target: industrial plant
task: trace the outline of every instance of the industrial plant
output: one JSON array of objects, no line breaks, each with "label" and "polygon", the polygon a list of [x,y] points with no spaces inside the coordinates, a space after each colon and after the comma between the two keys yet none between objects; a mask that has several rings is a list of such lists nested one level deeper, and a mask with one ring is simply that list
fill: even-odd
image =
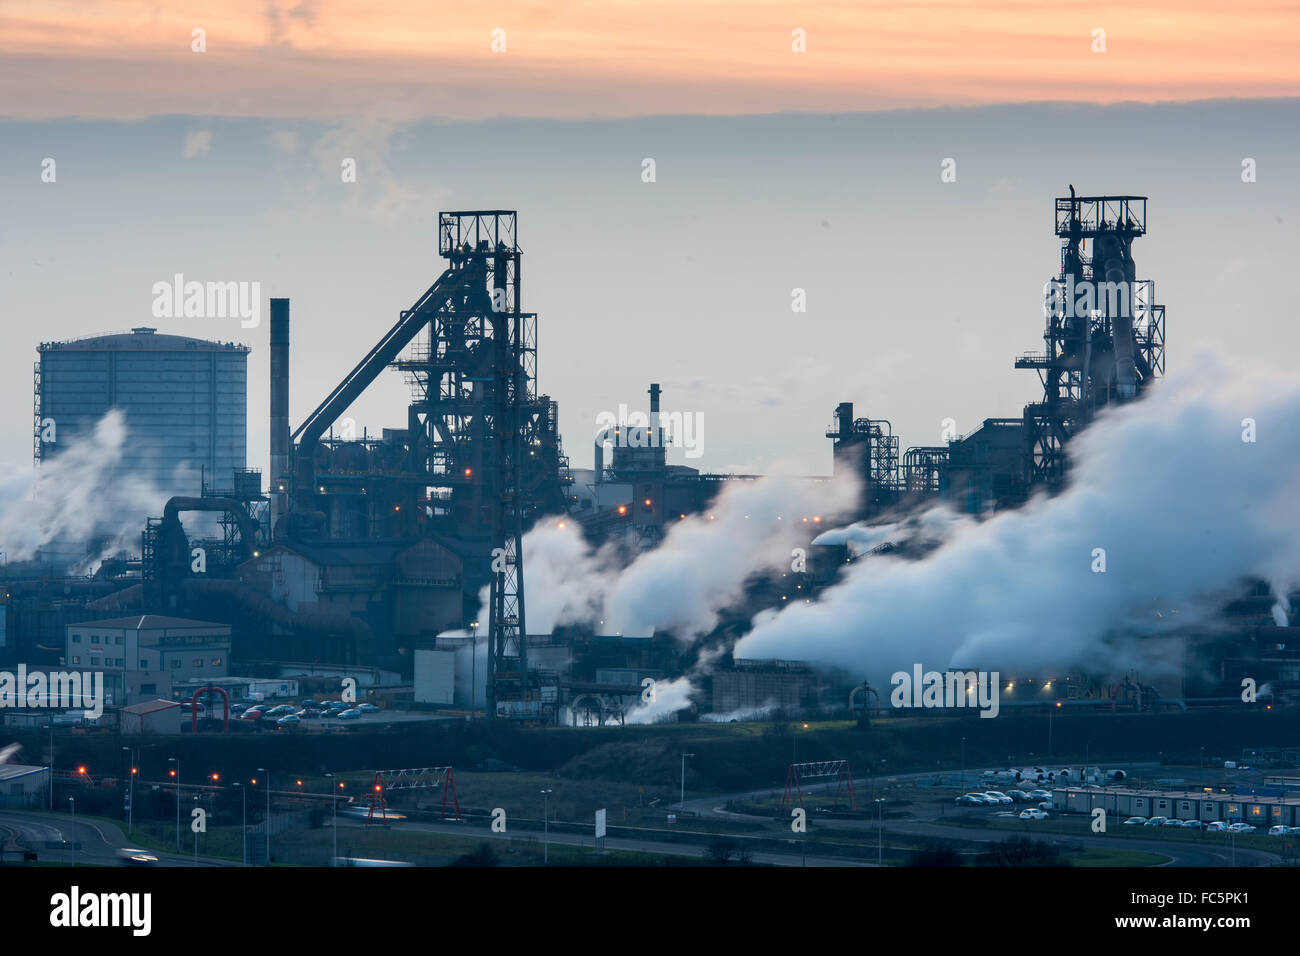
[{"label": "industrial plant", "polygon": [[[124,547],[100,526],[60,534],[29,561],[9,561],[3,572],[0,663],[110,667],[114,709],[188,695],[221,682],[356,675],[406,706],[535,724],[618,725],[643,706],[647,687],[693,674],[696,691],[666,719],[705,719],[766,712],[834,713],[865,709],[861,674],[834,673],[798,660],[746,659],[731,652],[755,615],[797,597],[809,605],[839,580],[845,566],[879,553],[915,560],[928,545],[886,542],[869,551],[814,540],[832,524],[805,520],[806,568],[755,573],[702,642],[669,632],[611,634],[595,619],[529,631],[525,536],[542,522],[571,522],[593,547],[606,546],[628,563],[659,548],[677,524],[704,517],[728,488],[763,476],[709,473],[667,461],[675,430],[662,420],[660,384],[648,383],[645,424],[617,423],[594,430],[594,469],[571,468],[558,427],[558,403],[544,392],[538,315],[524,309],[519,221],[514,210],[441,212],[437,232],[443,270],[301,423],[289,419],[289,385],[295,361],[289,298],[270,299],[270,473],[247,468],[246,374],[249,346],[168,335],[149,327],[41,345],[35,371],[34,448],[37,467],[52,468],[112,412],[121,413],[129,441],[105,480],[114,487],[147,486],[165,494]],[[831,476],[805,479],[813,488],[849,476],[860,488],[855,507],[833,517],[839,526],[887,525],[937,505],[982,521],[1069,486],[1071,441],[1108,410],[1141,400],[1164,374],[1165,315],[1151,280],[1138,277],[1133,243],[1148,233],[1146,197],[1080,195],[1072,188],[1054,206],[1061,268],[1046,286],[1042,345],[1014,357],[1013,368],[1037,373],[1043,393],[1016,418],[994,417],[941,445],[904,447],[882,408],[863,416],[850,395],[834,409],[829,427]],[[1245,673],[1270,685],[1279,703],[1300,683],[1300,640],[1287,638],[1294,596],[1273,594],[1267,581],[1245,581],[1217,625],[1167,637],[1175,677],[1122,673],[1024,674],[1026,680],[1056,679],[1056,691],[1036,701],[1141,711],[1227,704]],[[345,412],[380,376],[395,373],[408,384],[411,402],[379,431],[354,429]]]}]

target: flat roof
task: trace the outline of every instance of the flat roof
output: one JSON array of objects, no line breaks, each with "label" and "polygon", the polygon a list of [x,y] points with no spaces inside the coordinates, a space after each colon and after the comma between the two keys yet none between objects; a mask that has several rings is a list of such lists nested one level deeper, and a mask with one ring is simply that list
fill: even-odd
[{"label": "flat roof", "polygon": [[28,765],[8,764],[0,764],[0,781],[10,781],[28,775],[47,771],[48,767],[41,767]]},{"label": "flat roof", "polygon": [[80,622],[68,625],[68,627],[95,627],[137,630],[196,628],[230,628],[229,624],[148,614],[117,618]]},{"label": "flat roof", "polygon": [[1121,787],[1052,787],[1053,792],[1088,794],[1106,794],[1153,798],[1266,804],[1271,803],[1293,804],[1300,803],[1300,794],[1289,796],[1231,793],[1213,790],[1179,791],[1125,788]]}]

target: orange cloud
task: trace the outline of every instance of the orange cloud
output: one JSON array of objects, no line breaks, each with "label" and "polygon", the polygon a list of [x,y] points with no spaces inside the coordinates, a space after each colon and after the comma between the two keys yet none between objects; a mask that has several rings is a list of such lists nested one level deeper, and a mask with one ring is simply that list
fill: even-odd
[{"label": "orange cloud", "polygon": [[[0,114],[24,117],[83,115],[134,118],[163,113],[323,117],[384,106],[396,115],[463,118],[499,115],[613,116],[661,113],[741,113],[795,110],[833,111],[1048,100],[1104,102],[1299,95],[1300,42],[1296,6],[1286,0],[1248,0],[1229,9],[1217,0],[1157,0],[1091,3],[1030,0],[891,2],[812,0],[798,4],[763,0],[521,0],[441,6],[424,0],[232,0],[226,4],[158,7],[135,0],[106,0],[90,9],[46,0],[8,0],[0,14]],[[205,30],[206,53],[190,52],[193,30]],[[792,51],[794,30],[804,30],[807,52]],[[1105,52],[1093,52],[1095,29],[1105,30]],[[493,31],[499,29],[504,49],[493,52]]]}]

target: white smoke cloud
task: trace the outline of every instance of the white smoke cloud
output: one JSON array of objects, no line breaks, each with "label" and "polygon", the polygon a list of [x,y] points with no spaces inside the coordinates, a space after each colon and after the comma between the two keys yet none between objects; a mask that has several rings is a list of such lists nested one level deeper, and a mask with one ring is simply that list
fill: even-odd
[{"label": "white smoke cloud", "polygon": [[[129,440],[123,412],[115,409],[108,412],[82,440],[70,442],[61,453],[42,461],[41,468],[13,475],[0,484],[0,546],[9,561],[29,560],[41,549],[53,546],[82,546],[92,536],[104,542],[103,554],[127,547],[137,550],[146,516],[160,513],[169,493],[133,477],[115,477]],[[78,558],[93,561],[100,556],[79,554]]]},{"label": "white smoke cloud", "polygon": [[654,699],[648,702],[638,704],[625,713],[624,724],[652,724],[689,706],[691,696],[696,689],[689,677],[682,677],[677,679],[656,682]]},{"label": "white smoke cloud", "polygon": [[[844,578],[816,602],[759,615],[734,652],[739,657],[800,659],[841,667],[875,679],[917,663],[1008,672],[1077,666],[1115,668],[1163,642],[1129,639],[1202,619],[1237,591],[1243,576],[1258,576],[1285,590],[1296,584],[1300,563],[1300,382],[1264,378],[1252,369],[1233,374],[1207,358],[1199,358],[1187,372],[1156,387],[1144,400],[1116,409],[1075,439],[1070,450],[1076,461],[1070,486],[1055,498],[1040,497],[979,524],[954,518],[943,545],[917,562],[877,555],[846,566]],[[1093,573],[1095,549],[1104,549],[1105,573]],[[1257,441],[1243,441],[1247,417],[1256,423]],[[1146,658],[1142,665],[1154,670],[1160,661]]]},{"label": "white smoke cloud", "polygon": [[[604,633],[648,637],[656,631],[671,630],[681,639],[690,640],[713,631],[723,610],[742,597],[745,582],[753,573],[790,568],[793,548],[806,546],[816,518],[828,521],[852,508],[858,488],[857,480],[811,481],[786,471],[762,479],[728,483],[708,511],[672,523],[660,546],[625,564],[614,544],[594,550],[587,544],[577,523],[568,519],[546,519],[524,537],[525,585],[528,597],[528,632],[549,633],[557,624],[588,623]],[[481,594],[480,624],[487,625],[487,588]]]}]

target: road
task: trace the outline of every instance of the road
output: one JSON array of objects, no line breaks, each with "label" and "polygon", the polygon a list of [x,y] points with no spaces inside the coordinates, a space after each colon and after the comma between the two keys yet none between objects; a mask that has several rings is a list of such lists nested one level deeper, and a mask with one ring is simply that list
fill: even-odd
[{"label": "road", "polygon": [[[38,852],[38,860],[60,863],[76,864],[119,865],[118,849],[139,846],[128,840],[122,830],[112,824],[97,820],[90,821],[78,819],[74,827],[70,814],[11,810],[0,810],[0,832],[4,833],[4,845],[11,848],[15,844]],[[190,855],[150,851],[164,866],[195,866],[194,857]],[[199,856],[197,866],[232,866],[231,862]],[[59,849],[46,849],[46,842],[66,843],[80,843],[74,854],[69,845]]]},{"label": "road", "polygon": [[[1090,848],[1128,850],[1155,853],[1169,858],[1162,866],[1177,867],[1207,867],[1232,866],[1234,858],[1232,848],[1225,843],[1206,838],[1205,842],[1181,842],[1112,836],[1079,836],[1051,833],[1036,834],[1044,842],[1079,844]],[[990,830],[948,825],[930,820],[894,820],[886,820],[886,832],[940,839],[981,843],[999,842],[1015,834],[1006,830]],[[769,797],[780,789],[767,788],[748,792],[688,799],[683,807],[702,817],[760,820],[772,818],[735,813],[724,809],[729,801],[741,802]],[[1238,847],[1235,852],[1235,866],[1269,866],[1281,861],[1278,853]],[[927,771],[909,774],[892,774],[883,779],[891,783],[912,783],[944,775]],[[876,824],[869,819],[836,819],[833,825],[838,828],[875,829]],[[964,771],[972,787],[980,787],[983,767]],[[803,786],[804,795],[835,787],[834,781]],[[1125,768],[1138,765],[1121,765]]]},{"label": "road", "polygon": [[[391,829],[442,833],[488,840],[530,839],[541,845],[544,834],[534,829],[515,832],[495,833],[490,830],[461,823],[419,823],[410,822],[392,824]],[[605,849],[647,852],[664,855],[700,858],[709,854],[707,845],[677,843],[641,838],[635,839],[606,837]],[[803,866],[805,862],[798,847],[791,847],[789,852],[755,851],[752,855],[753,862],[779,866]],[[807,856],[805,865],[823,867],[875,867],[875,863],[862,860],[815,856]],[[592,847],[595,837],[581,834],[551,832],[547,838],[551,844]],[[365,824],[340,819],[339,827],[361,827]],[[737,842],[743,847],[745,837],[736,837]]]}]

